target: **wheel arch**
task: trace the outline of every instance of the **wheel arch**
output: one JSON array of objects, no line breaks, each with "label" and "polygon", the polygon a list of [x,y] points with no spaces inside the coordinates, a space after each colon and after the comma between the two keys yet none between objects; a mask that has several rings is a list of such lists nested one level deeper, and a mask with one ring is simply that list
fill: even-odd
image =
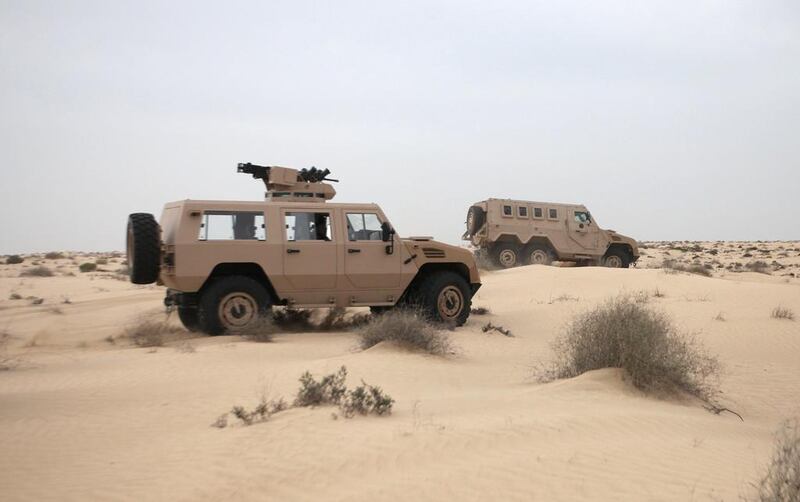
[{"label": "wheel arch", "polygon": [[558,255],[557,251],[551,240],[546,236],[539,235],[535,235],[528,240],[524,245],[525,250],[529,249],[535,245],[540,245],[545,246],[552,251],[552,253],[556,256]]},{"label": "wheel arch", "polygon": [[238,275],[250,277],[254,279],[264,286],[272,299],[273,303],[277,304],[281,301],[269,278],[263,269],[259,264],[251,262],[226,262],[217,264],[209,275],[206,280],[198,291],[198,295],[201,295],[205,289],[220,277],[234,276]]},{"label": "wheel arch", "polygon": [[632,247],[628,244],[624,243],[611,243],[607,248],[604,254],[605,257],[608,253],[613,250],[618,250],[622,251],[628,255],[630,261],[633,262],[634,260],[634,256]]},{"label": "wheel arch", "polygon": [[421,266],[413,280],[409,284],[400,299],[408,297],[409,292],[413,291],[428,277],[437,272],[444,271],[454,272],[463,278],[469,285],[473,295],[479,288],[470,282],[470,276],[468,267],[464,263],[453,262],[438,263],[426,263]]}]

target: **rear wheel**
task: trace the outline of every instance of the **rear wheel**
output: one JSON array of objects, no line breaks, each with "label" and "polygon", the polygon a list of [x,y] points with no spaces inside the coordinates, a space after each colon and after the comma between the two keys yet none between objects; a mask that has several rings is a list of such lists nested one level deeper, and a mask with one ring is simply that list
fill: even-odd
[{"label": "rear wheel", "polygon": [[517,266],[519,263],[519,249],[513,245],[500,243],[494,247],[493,258],[497,265],[504,268],[511,268]]},{"label": "rear wheel", "polygon": [[159,225],[152,214],[146,213],[135,213],[129,215],[127,230],[126,247],[130,281],[136,284],[151,284],[158,279],[160,268],[161,238]]},{"label": "rear wheel", "polygon": [[266,289],[257,281],[247,276],[226,276],[218,279],[201,294],[198,304],[198,325],[201,330],[212,335],[229,334],[236,334],[243,331],[258,321],[260,317],[268,314],[272,304],[269,294]]},{"label": "rear wheel", "polygon": [[609,249],[603,257],[603,266],[610,268],[628,268],[630,264],[630,258],[627,252],[621,249]]},{"label": "rear wheel", "polygon": [[470,313],[471,303],[471,294],[469,285],[463,277],[453,272],[441,271],[433,274],[426,278],[423,283],[419,286],[417,302],[422,310],[434,320],[446,323],[450,323],[460,326],[465,323]]},{"label": "rear wheel", "polygon": [[528,250],[528,263],[535,265],[549,265],[553,262],[554,258],[553,252],[548,247],[538,244],[534,244]]}]

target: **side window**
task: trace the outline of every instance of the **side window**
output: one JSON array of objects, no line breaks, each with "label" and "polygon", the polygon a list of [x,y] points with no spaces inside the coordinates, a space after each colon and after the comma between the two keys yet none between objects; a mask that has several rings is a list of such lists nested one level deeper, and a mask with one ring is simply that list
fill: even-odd
[{"label": "side window", "polygon": [[254,240],[265,241],[266,233],[263,213],[253,212],[223,211],[208,211],[203,214],[198,240]]},{"label": "side window", "polygon": [[518,209],[518,216],[521,218],[527,218],[528,216],[528,210],[526,206],[519,206]]},{"label": "side window", "polygon": [[286,235],[287,241],[332,241],[331,218],[329,213],[307,212],[287,212],[285,215]]},{"label": "side window", "polygon": [[548,218],[551,219],[558,219],[558,213],[557,209],[549,208],[548,211]]},{"label": "side window", "polygon": [[513,206],[508,205],[504,205],[503,208],[503,216],[507,216],[509,217],[513,216],[512,207]]},{"label": "side window", "polygon": [[587,223],[591,222],[591,219],[589,213],[585,211],[575,211],[574,214],[574,218],[576,222],[581,223]]},{"label": "side window", "polygon": [[348,239],[351,241],[360,241],[364,240],[377,241],[382,241],[382,235],[381,222],[377,215],[373,213],[347,213],[347,225]]},{"label": "side window", "polygon": [[543,209],[539,207],[534,207],[533,210],[533,217],[536,218],[540,219],[543,218]]}]

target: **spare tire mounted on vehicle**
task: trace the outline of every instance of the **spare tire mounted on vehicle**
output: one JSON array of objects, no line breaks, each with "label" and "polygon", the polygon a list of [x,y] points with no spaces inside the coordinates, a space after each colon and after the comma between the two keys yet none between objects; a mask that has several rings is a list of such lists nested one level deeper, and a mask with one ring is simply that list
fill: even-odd
[{"label": "spare tire mounted on vehicle", "polygon": [[158,278],[160,267],[161,237],[160,227],[152,214],[146,213],[135,213],[130,215],[128,220],[126,248],[130,279],[134,284],[149,284],[155,282]]},{"label": "spare tire mounted on vehicle", "polygon": [[477,206],[473,206],[469,208],[467,218],[467,229],[468,235],[473,235],[477,233],[485,223],[485,219],[486,215],[483,209]]}]

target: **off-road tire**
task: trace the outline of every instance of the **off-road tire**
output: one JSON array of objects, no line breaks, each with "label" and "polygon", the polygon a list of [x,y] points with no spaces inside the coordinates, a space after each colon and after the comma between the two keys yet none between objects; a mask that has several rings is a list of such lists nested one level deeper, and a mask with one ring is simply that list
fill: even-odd
[{"label": "off-road tire", "polygon": [[272,304],[270,296],[266,288],[254,279],[246,276],[235,275],[218,278],[201,293],[198,302],[198,326],[200,330],[211,335],[236,334],[245,329],[260,317],[269,314]]},{"label": "off-road tire", "polygon": [[526,263],[533,265],[551,265],[555,258],[554,252],[547,246],[543,244],[533,244],[526,249]]},{"label": "off-road tire", "polygon": [[512,268],[521,264],[519,247],[513,244],[505,243],[497,243],[492,250],[492,259],[496,265],[502,268]]},{"label": "off-road tire", "polygon": [[615,248],[611,248],[604,254],[602,262],[603,266],[610,268],[628,268],[630,265],[630,257],[628,253],[621,249]]},{"label": "off-road tire", "polygon": [[481,208],[477,206],[473,206],[469,208],[467,216],[467,231],[470,236],[474,235],[481,229],[485,222],[486,216],[485,211]]},{"label": "off-road tire", "polygon": [[150,284],[157,281],[160,269],[161,238],[159,225],[153,215],[148,213],[134,213],[129,215],[127,230],[126,247],[130,281],[135,284]]},{"label": "off-road tire", "polygon": [[197,307],[186,307],[178,306],[177,308],[178,316],[181,322],[186,329],[191,332],[199,331],[199,315]]},{"label": "off-road tire", "polygon": [[460,326],[464,324],[469,316],[471,308],[471,291],[468,283],[463,277],[456,273],[448,271],[440,271],[432,274],[423,280],[418,286],[413,303],[434,321]]}]

